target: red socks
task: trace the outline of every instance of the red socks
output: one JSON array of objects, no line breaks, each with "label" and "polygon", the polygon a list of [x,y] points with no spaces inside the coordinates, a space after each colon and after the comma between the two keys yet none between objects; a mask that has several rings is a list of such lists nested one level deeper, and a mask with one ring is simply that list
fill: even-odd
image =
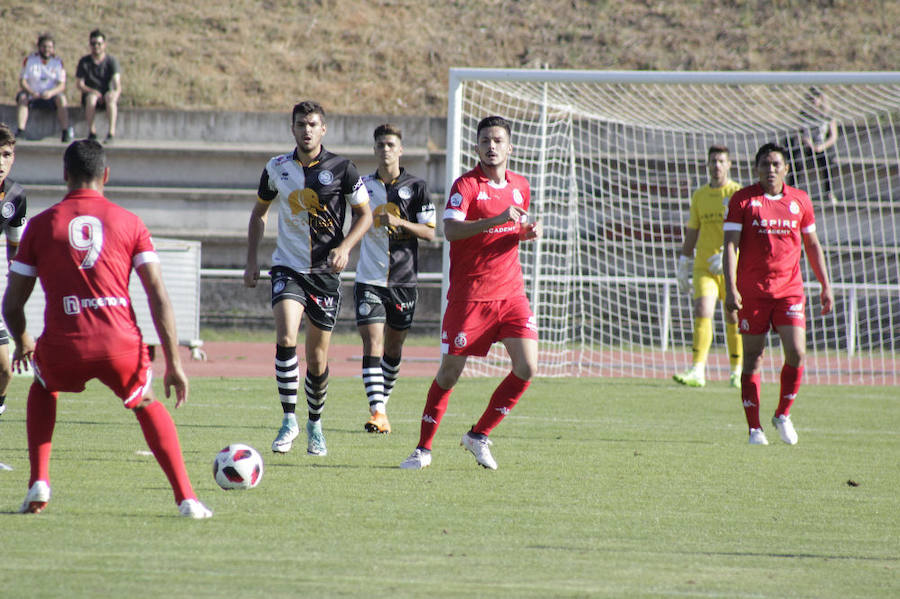
[{"label": "red socks", "polygon": [[789,414],[792,406],[798,394],[803,372],[803,366],[795,367],[785,364],[781,370],[779,403],[775,415],[776,417]]},{"label": "red socks", "polygon": [[180,504],[185,499],[196,498],[191,485],[185,466],[175,425],[168,411],[163,404],[158,401],[154,401],[145,407],[133,410],[142,430],[147,443],[168,479],[174,493],[176,504]]},{"label": "red socks", "polygon": [[[796,367],[784,364],[781,371],[779,403],[775,413],[776,417],[788,414],[797,396],[800,386],[804,367]],[[761,428],[759,417],[760,391],[761,375],[743,374],[741,378],[741,396],[747,421],[750,428]]]},{"label": "red socks", "polygon": [[503,380],[492,395],[489,404],[477,424],[472,428],[473,432],[488,435],[503,419],[513,408],[529,386],[531,381],[521,379],[511,372],[508,376]]},{"label": "red socks", "polygon": [[419,447],[430,451],[432,447],[432,442],[448,404],[452,389],[448,390],[443,389],[434,380],[428,392],[426,403],[423,413],[420,431]]},{"label": "red socks", "polygon": [[49,464],[52,446],[52,438],[55,426],[58,394],[49,392],[39,382],[34,382],[29,391],[26,409],[26,427],[31,471],[29,483],[29,488],[38,480],[45,480],[49,485]]},{"label": "red socks", "polygon": [[749,428],[762,428],[759,420],[760,404],[760,393],[761,375],[744,373],[741,377],[741,396],[746,418]]}]

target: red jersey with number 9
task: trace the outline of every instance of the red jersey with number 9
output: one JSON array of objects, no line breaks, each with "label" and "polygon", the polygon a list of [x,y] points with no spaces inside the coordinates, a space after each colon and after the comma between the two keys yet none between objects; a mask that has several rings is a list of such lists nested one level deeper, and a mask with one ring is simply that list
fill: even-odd
[{"label": "red jersey with number 9", "polygon": [[[448,301],[487,301],[525,295],[523,278],[518,249],[520,228],[520,223],[508,222],[468,238],[450,242],[450,280],[448,294]],[[469,221],[494,217],[513,205],[527,211],[530,203],[530,188],[526,179],[522,176],[507,170],[504,184],[496,185],[489,180],[479,166],[455,180],[444,213],[443,220]]]},{"label": "red jersey with number 9", "polygon": [[39,278],[45,294],[44,332],[39,341],[46,348],[51,347],[70,352],[73,358],[92,359],[132,351],[142,338],[131,303],[128,288],[131,269],[145,263],[158,261],[148,230],[138,216],[111,202],[94,190],[80,189],[70,193],[61,201],[30,220],[10,270],[19,274]]}]

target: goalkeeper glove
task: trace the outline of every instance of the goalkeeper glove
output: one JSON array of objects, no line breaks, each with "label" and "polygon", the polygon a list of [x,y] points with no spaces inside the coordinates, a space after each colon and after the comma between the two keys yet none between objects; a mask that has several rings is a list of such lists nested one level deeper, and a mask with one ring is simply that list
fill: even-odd
[{"label": "goalkeeper glove", "polygon": [[690,279],[693,267],[693,259],[682,254],[679,257],[676,277],[678,282],[678,286],[681,291],[685,293],[689,293],[692,291],[692,287]]},{"label": "goalkeeper glove", "polygon": [[708,268],[709,272],[715,275],[719,275],[723,273],[723,253],[720,251],[708,258]]}]

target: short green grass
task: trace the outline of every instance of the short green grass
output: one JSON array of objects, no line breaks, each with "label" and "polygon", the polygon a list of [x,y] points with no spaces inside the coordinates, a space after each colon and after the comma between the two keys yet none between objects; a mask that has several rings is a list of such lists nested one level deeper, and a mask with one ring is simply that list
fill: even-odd
[{"label": "short green grass", "polygon": [[[105,388],[92,384],[84,394],[61,397],[52,464],[53,499],[44,514],[17,516],[28,477],[24,410],[28,381],[15,379],[8,411],[0,420],[0,460],[15,469],[0,472],[0,595],[7,597],[314,597],[810,597],[900,597],[900,416],[896,388],[805,387],[794,412],[801,443],[783,446],[771,430],[769,447],[748,447],[740,401],[723,383],[692,391],[658,380],[537,379],[518,407],[492,435],[499,471],[484,471],[458,445],[459,437],[479,415],[498,380],[463,379],[458,386],[435,442],[433,467],[420,472],[396,468],[415,446],[428,379],[401,379],[389,406],[394,434],[376,437],[362,431],[366,411],[359,379],[333,379],[324,422],[330,455],[323,458],[306,457],[302,442],[291,454],[275,456],[268,451],[280,415],[272,381],[264,379],[194,379],[189,404],[174,412],[188,466],[200,498],[216,512],[210,521],[178,519],[169,486],[147,450],[136,421]],[[210,467],[216,451],[230,442],[247,442],[262,451],[267,469],[258,489],[226,493],[214,485]],[[766,413],[774,407],[773,385],[764,387]]]}]

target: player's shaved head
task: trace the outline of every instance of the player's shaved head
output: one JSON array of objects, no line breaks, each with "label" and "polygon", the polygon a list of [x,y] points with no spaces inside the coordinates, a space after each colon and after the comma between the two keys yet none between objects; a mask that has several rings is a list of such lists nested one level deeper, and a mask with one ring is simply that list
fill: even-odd
[{"label": "player's shaved head", "polygon": [[64,169],[68,181],[84,183],[103,179],[105,170],[107,165],[105,152],[102,145],[98,141],[85,139],[76,141],[69,145],[64,154]]}]

